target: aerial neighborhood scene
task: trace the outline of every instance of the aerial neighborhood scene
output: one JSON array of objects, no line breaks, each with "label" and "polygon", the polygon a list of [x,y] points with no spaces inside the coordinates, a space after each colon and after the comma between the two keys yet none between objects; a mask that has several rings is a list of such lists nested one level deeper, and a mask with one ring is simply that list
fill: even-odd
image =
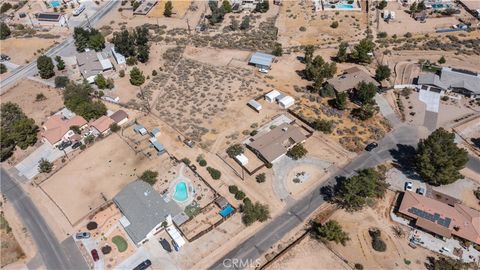
[{"label": "aerial neighborhood scene", "polygon": [[480,0],[13,0],[0,0],[0,193],[0,268],[5,269],[98,270],[121,269],[266,269],[270,270],[339,269],[410,269],[445,270],[480,269]]}]

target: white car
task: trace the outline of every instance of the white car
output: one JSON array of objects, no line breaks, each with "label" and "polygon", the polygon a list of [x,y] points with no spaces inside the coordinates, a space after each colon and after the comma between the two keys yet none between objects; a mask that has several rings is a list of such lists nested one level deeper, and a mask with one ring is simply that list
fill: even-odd
[{"label": "white car", "polygon": [[85,5],[83,4],[80,5],[80,6],[73,11],[73,16],[77,16],[81,14],[85,9]]},{"label": "white car", "polygon": [[260,67],[259,72],[267,74],[268,72],[268,70],[263,68],[261,68]]},{"label": "white car", "polygon": [[405,185],[405,190],[408,191],[412,191],[413,187],[413,186],[412,182],[406,182]]}]

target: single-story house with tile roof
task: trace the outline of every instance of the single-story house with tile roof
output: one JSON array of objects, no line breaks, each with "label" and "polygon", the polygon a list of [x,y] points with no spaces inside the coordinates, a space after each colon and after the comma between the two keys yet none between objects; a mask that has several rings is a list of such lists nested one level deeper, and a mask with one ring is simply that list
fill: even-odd
[{"label": "single-story house with tile roof", "polygon": [[480,74],[475,72],[447,67],[443,67],[438,74],[432,73],[426,73],[422,74],[418,77],[417,84],[423,86],[425,85],[437,87],[443,90],[447,91],[451,91],[457,93],[462,94],[468,97],[475,98],[480,96]]},{"label": "single-story house with tile roof", "polygon": [[120,222],[131,239],[137,246],[144,243],[163,228],[162,224],[169,215],[175,216],[183,211],[173,200],[167,200],[161,195],[149,184],[140,180],[136,180],[123,188],[113,199],[113,201],[119,209],[122,214]]},{"label": "single-story house with tile roof", "polygon": [[285,123],[284,123],[265,133],[260,133],[256,135],[251,138],[252,142],[248,144],[249,148],[267,162],[272,163],[276,161],[279,158],[286,154],[288,150],[297,144],[305,141],[307,137],[301,130],[299,127]]},{"label": "single-story house with tile roof", "polygon": [[251,57],[249,61],[249,64],[255,65],[258,68],[266,69],[270,69],[271,66],[275,57],[275,56],[268,54],[260,52],[255,52]]},{"label": "single-story house with tile roof", "polygon": [[111,115],[110,116],[111,119],[120,126],[128,122],[129,118],[128,114],[123,110],[119,110],[117,111]]},{"label": "single-story house with tile roof", "polygon": [[404,216],[414,221],[416,226],[422,229],[441,237],[450,238],[454,236],[480,245],[480,211],[476,210],[457,202],[447,203],[412,192],[406,191],[403,196],[398,212]]},{"label": "single-story house with tile roof", "polygon": [[75,133],[69,129],[73,126],[77,126],[81,129],[87,128],[87,121],[83,117],[76,115],[69,119],[62,117],[62,115],[53,115],[44,123],[43,127],[43,131],[41,132],[42,140],[45,142],[50,143],[53,147],[59,144],[63,141],[69,140]]},{"label": "single-story house with tile roof", "polygon": [[116,123],[111,118],[104,115],[99,118],[93,121],[90,125],[90,126],[97,135],[99,134],[106,135],[110,130],[110,125],[114,123]]},{"label": "single-story house with tile roof", "polygon": [[370,76],[370,74],[364,71],[357,67],[346,69],[343,74],[334,78],[327,80],[326,84],[331,86],[337,93],[351,91],[355,90],[359,83],[363,81],[367,83],[373,83],[378,88],[380,84]]}]

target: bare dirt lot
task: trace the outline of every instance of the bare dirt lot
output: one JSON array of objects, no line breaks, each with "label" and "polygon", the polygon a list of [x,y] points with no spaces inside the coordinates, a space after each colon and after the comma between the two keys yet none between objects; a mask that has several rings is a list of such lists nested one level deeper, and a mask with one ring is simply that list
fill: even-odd
[{"label": "bare dirt lot", "polygon": [[[343,210],[336,211],[331,217],[332,220],[337,220],[352,239],[344,246],[330,242],[326,245],[331,248],[338,254],[351,264],[360,263],[367,269],[391,269],[395,268],[408,269],[417,269],[422,268],[427,256],[434,256],[432,252],[422,248],[418,248],[414,251],[408,245],[408,240],[405,235],[402,237],[395,236],[392,227],[399,224],[391,221],[389,215],[390,207],[394,200],[394,192],[387,191],[385,198],[377,201],[377,205],[373,208],[367,208],[358,212],[350,213]],[[387,244],[387,250],[384,252],[378,252],[372,249],[371,238],[367,230],[373,227],[380,228],[382,240]],[[407,228],[403,227],[403,231],[407,232]],[[412,262],[407,265],[406,260]]]},{"label": "bare dirt lot", "polygon": [[21,247],[17,241],[8,222],[5,217],[3,210],[0,214],[0,237],[2,241],[1,245],[1,249],[0,249],[2,256],[0,256],[0,265],[2,268],[7,265],[15,262],[24,257],[25,255]]},{"label": "bare dirt lot", "polygon": [[290,269],[334,269],[338,270],[343,269],[352,269],[331,251],[321,242],[309,236],[307,236],[297,245],[265,269],[275,270]]},{"label": "bare dirt lot", "polygon": [[[339,39],[356,40],[362,38],[366,21],[366,16],[360,12],[345,12],[321,11],[317,12],[313,11],[313,1],[284,1],[282,6],[280,12],[276,25],[279,29],[279,41],[286,47],[313,44],[337,44]],[[329,26],[336,20],[340,25],[335,29]]]},{"label": "bare dirt lot", "polygon": [[140,153],[136,154],[117,134],[113,134],[97,143],[87,149],[49,179],[41,184],[41,187],[62,210],[72,224],[77,222],[89,213],[89,212],[103,204],[107,200],[112,199],[124,186],[137,178],[144,170],[155,168],[156,164],[163,158],[167,158],[166,156],[149,159],[144,155]]},{"label": "bare dirt lot", "polygon": [[11,62],[20,65],[22,65],[41,55],[42,53],[55,44],[56,39],[49,39],[34,37],[30,38],[9,38],[5,40],[2,40],[2,53],[7,55],[11,57]]}]

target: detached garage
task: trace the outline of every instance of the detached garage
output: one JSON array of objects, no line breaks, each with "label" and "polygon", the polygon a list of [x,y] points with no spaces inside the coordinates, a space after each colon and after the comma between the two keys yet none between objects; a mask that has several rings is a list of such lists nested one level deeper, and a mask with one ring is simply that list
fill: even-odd
[{"label": "detached garage", "polygon": [[265,100],[270,103],[276,102],[275,101],[275,99],[280,95],[282,94],[279,91],[275,90],[274,90],[270,92],[265,95]]},{"label": "detached garage", "polygon": [[279,99],[279,104],[281,108],[286,109],[293,105],[295,102],[294,98],[290,96],[285,96],[285,97],[280,100]]},{"label": "detached garage", "polygon": [[247,103],[248,105],[249,106],[258,112],[262,109],[262,105],[256,101],[255,100],[251,100]]}]

